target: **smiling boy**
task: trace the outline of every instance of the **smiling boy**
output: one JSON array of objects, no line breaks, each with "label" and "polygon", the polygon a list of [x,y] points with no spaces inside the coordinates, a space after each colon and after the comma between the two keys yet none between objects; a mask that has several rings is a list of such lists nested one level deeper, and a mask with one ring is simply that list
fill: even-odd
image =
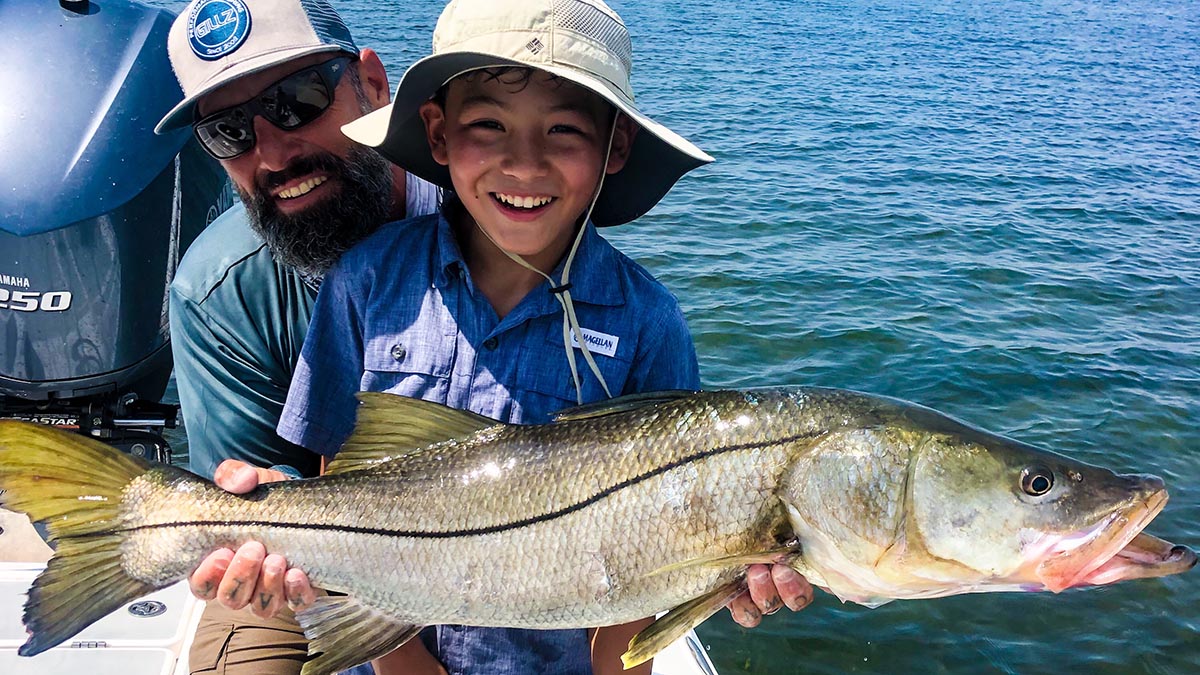
[{"label": "smiling boy", "polygon": [[[595,228],[626,223],[649,211],[684,173],[711,160],[703,151],[637,112],[630,87],[631,45],[622,20],[600,0],[455,0],[444,10],[434,34],[434,54],[411,66],[398,86],[394,104],[344,127],[345,134],[447,191],[440,214],[388,224],[348,252],[325,279],[278,430],[281,437],[330,457],[353,431],[359,391],[383,391],[431,400],[512,423],[546,422],[559,409],[623,394],[700,387],[695,352],[682,312],[673,296],[645,270],[604,241]],[[598,629],[545,631],[439,625],[428,645],[447,672],[454,674],[616,673],[629,639],[647,622]],[[378,672],[421,672],[414,665],[429,656],[416,640],[375,663]]]}]

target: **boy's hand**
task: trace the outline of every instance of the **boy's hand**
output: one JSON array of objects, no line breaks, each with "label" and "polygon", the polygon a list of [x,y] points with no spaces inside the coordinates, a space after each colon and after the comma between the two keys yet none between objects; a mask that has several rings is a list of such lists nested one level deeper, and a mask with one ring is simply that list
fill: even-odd
[{"label": "boy's hand", "polygon": [[729,602],[727,606],[734,621],[745,628],[753,628],[759,624],[763,615],[773,614],[785,605],[793,611],[798,611],[810,604],[813,598],[813,588],[805,578],[787,565],[779,564],[769,566],[759,564],[750,566],[747,570],[747,580],[748,590]]},{"label": "boy's hand", "polygon": [[[283,556],[267,553],[264,546],[257,542],[247,542],[235,552],[225,547],[213,552],[199,565],[189,578],[189,584],[193,595],[202,600],[215,600],[232,609],[239,609],[248,605],[254,614],[263,618],[272,617],[286,604],[295,611],[314,602],[316,594],[303,571],[296,569],[288,569],[286,560]],[[237,494],[249,493],[261,483],[288,480],[288,476],[278,471],[259,468],[237,460],[225,460],[217,467],[213,482],[226,491]]]}]

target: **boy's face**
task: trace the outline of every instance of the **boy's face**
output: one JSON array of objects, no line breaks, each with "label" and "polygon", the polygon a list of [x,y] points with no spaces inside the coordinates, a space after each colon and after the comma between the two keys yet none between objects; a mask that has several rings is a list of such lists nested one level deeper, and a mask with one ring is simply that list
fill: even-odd
[{"label": "boy's face", "polygon": [[618,121],[609,162],[602,167],[614,108],[597,95],[574,84],[539,71],[508,70],[495,74],[480,70],[455,79],[448,84],[444,106],[431,101],[421,108],[434,160],[448,167],[456,194],[480,228],[499,246],[524,258],[544,271],[553,267],[569,246],[577,222],[587,209],[603,170],[612,174],[624,166],[637,126],[626,117]]}]

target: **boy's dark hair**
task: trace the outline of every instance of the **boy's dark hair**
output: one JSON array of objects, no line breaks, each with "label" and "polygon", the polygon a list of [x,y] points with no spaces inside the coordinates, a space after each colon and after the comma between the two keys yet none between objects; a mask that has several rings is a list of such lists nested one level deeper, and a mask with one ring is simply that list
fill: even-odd
[{"label": "boy's dark hair", "polygon": [[[506,85],[519,85],[518,91],[522,90],[528,86],[536,69],[520,66],[501,66],[503,67],[488,68],[471,71],[458,77],[470,79],[483,75],[487,80],[497,80]],[[430,99],[439,106],[444,108],[449,82],[441,86]],[[557,75],[543,71],[537,71],[545,74],[549,79],[549,81],[561,87],[565,80]]]}]

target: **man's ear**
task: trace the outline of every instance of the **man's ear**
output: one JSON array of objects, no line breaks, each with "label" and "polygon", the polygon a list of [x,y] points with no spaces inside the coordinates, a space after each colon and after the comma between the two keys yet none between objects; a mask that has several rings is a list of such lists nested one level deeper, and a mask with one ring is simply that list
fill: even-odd
[{"label": "man's ear", "polygon": [[606,170],[606,174],[615,174],[624,167],[630,155],[635,138],[640,130],[640,126],[630,118],[622,113],[618,112],[614,124],[612,145]]},{"label": "man's ear", "polygon": [[446,120],[445,112],[442,105],[432,100],[428,100],[419,109],[419,114],[425,126],[427,140],[429,144],[432,157],[439,165],[448,166],[448,153],[445,140]]},{"label": "man's ear", "polygon": [[390,90],[385,67],[375,51],[365,47],[360,53],[357,64],[359,79],[366,97],[371,104],[374,111],[390,103]]}]

